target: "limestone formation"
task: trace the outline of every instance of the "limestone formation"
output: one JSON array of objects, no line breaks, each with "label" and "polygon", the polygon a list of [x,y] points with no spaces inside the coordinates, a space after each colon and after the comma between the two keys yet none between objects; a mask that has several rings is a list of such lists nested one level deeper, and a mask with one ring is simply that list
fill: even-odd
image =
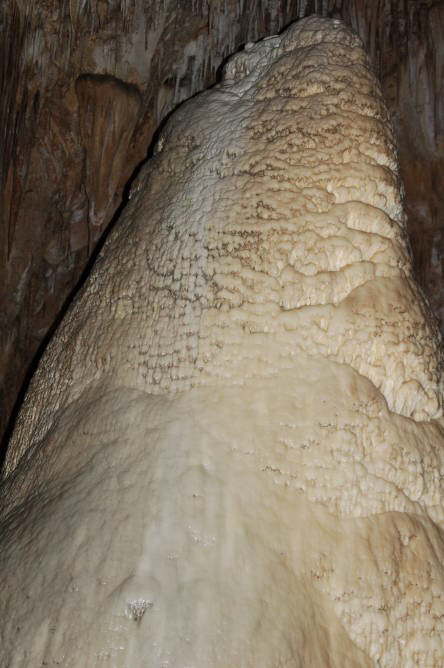
[{"label": "limestone formation", "polygon": [[131,0],[116,2],[1,0],[0,5],[0,92],[0,305],[0,417],[1,461],[4,454],[5,429],[23,382],[31,373],[29,366],[80,277],[101,234],[118,215],[123,198],[126,202],[128,179],[147,154],[155,130],[177,104],[214,84],[221,62],[246,43],[277,33],[296,19],[316,13],[342,19],[361,37],[380,80],[384,97],[393,120],[404,187],[408,234],[412,244],[415,274],[428,295],[444,329],[444,233],[444,190],[441,185],[444,168],[444,48],[444,2],[435,0],[164,0]]},{"label": "limestone formation", "polygon": [[102,250],[89,279],[50,344],[33,379],[8,452],[2,493],[0,616],[0,664],[17,668],[39,665],[196,668],[363,667],[441,667],[444,663],[444,601],[442,355],[436,325],[412,275],[395,149],[388,115],[361,43],[341,22],[309,17],[296,23],[279,36],[248,45],[227,64],[221,84],[183,104],[167,122],[153,156],[134,184],[129,206]]}]

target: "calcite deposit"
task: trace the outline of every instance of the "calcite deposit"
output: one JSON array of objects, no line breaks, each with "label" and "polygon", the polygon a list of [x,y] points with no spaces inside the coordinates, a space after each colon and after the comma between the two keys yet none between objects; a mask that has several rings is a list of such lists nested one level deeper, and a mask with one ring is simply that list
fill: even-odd
[{"label": "calcite deposit", "polygon": [[444,187],[444,76],[444,4],[443,0],[229,0],[127,0],[123,1],[49,0],[42,1],[2,0],[0,7],[0,158],[0,421],[0,461],[17,408],[41,350],[79,280],[99,239],[118,215],[135,169],[147,154],[157,127],[177,104],[215,83],[221,63],[244,44],[280,31],[296,19],[315,13],[344,20],[362,39],[381,83],[384,97],[393,120],[406,196],[407,229],[412,243],[415,275],[428,295],[444,329]]},{"label": "calcite deposit", "polygon": [[438,330],[412,274],[394,140],[380,90],[360,42],[340,21],[309,17],[291,26],[282,35],[248,45],[228,62],[221,84],[181,105],[164,127],[154,155],[134,183],[129,204],[103,249],[89,279],[54,336],[33,379],[9,449],[1,492],[0,665],[19,668],[38,665],[201,668],[441,667],[444,663],[444,600],[442,358]]}]

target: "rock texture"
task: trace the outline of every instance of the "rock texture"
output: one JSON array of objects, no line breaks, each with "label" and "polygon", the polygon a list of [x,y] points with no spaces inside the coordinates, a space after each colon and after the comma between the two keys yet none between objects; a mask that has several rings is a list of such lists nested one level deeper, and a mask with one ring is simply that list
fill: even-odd
[{"label": "rock texture", "polygon": [[444,278],[443,263],[444,247],[443,238],[444,202],[443,192],[444,146],[444,51],[442,47],[444,31],[444,2],[384,0],[375,4],[364,0],[343,1],[335,3],[341,15],[362,38],[382,85],[383,93],[393,121],[399,152],[399,158],[406,199],[407,226],[414,254],[415,275],[431,300],[434,311],[440,318],[442,332],[444,325]]},{"label": "rock texture", "polygon": [[184,104],[167,122],[152,158],[133,184],[128,207],[103,248],[90,277],[51,342],[34,377],[9,450],[2,487],[1,592],[0,664],[15,667],[38,665],[137,667],[142,666],[224,666],[440,667],[444,661],[444,600],[442,359],[437,328],[412,274],[393,136],[381,93],[359,40],[341,22],[313,18],[298,22],[280,36],[247,46],[227,64],[221,84]]},{"label": "rock texture", "polygon": [[[245,43],[279,31],[294,19],[314,13],[341,17],[363,38],[381,83],[394,123],[406,193],[407,226],[413,246],[416,273],[431,298],[436,313],[440,315],[444,301],[442,273],[442,224],[444,209],[441,186],[444,156],[442,91],[444,2],[433,0],[233,0],[179,2],[175,0],[126,0],[122,2],[86,2],[82,0],[33,2],[6,0],[0,4],[0,90],[0,199],[0,287],[0,433],[4,428],[32,357],[49,330],[77,282],[102,233],[118,215],[127,181],[146,155],[155,129],[176,104],[215,82],[216,72],[224,58]],[[98,138],[91,140],[92,128],[99,130]]]}]

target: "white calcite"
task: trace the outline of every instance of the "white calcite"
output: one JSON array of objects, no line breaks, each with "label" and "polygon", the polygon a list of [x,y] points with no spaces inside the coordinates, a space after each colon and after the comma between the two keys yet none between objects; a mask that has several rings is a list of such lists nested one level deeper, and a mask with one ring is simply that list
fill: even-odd
[{"label": "white calcite", "polygon": [[125,214],[107,241],[90,277],[49,346],[30,387],[6,460],[0,545],[0,665],[10,668],[42,666],[136,668],[261,668],[442,667],[444,663],[444,592],[442,360],[435,323],[412,275],[393,138],[381,94],[360,43],[340,22],[312,18],[299,21],[280,36],[248,45],[227,64],[222,83],[181,106],[167,123],[154,156],[138,178]]}]

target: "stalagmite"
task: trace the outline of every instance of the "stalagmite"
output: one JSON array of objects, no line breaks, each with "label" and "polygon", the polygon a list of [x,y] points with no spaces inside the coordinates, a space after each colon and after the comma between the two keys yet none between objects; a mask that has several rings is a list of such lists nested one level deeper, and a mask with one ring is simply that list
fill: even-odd
[{"label": "stalagmite", "polygon": [[47,665],[126,668],[165,667],[437,667],[444,665],[444,600],[442,360],[436,326],[412,274],[393,139],[387,112],[360,42],[338,21],[310,17],[296,23],[281,35],[248,45],[228,62],[221,84],[183,104],[167,122],[152,158],[134,183],[128,207],[105,245],[90,276],[45,353],[30,388],[9,449],[3,482],[0,551],[0,665],[12,668]]}]

